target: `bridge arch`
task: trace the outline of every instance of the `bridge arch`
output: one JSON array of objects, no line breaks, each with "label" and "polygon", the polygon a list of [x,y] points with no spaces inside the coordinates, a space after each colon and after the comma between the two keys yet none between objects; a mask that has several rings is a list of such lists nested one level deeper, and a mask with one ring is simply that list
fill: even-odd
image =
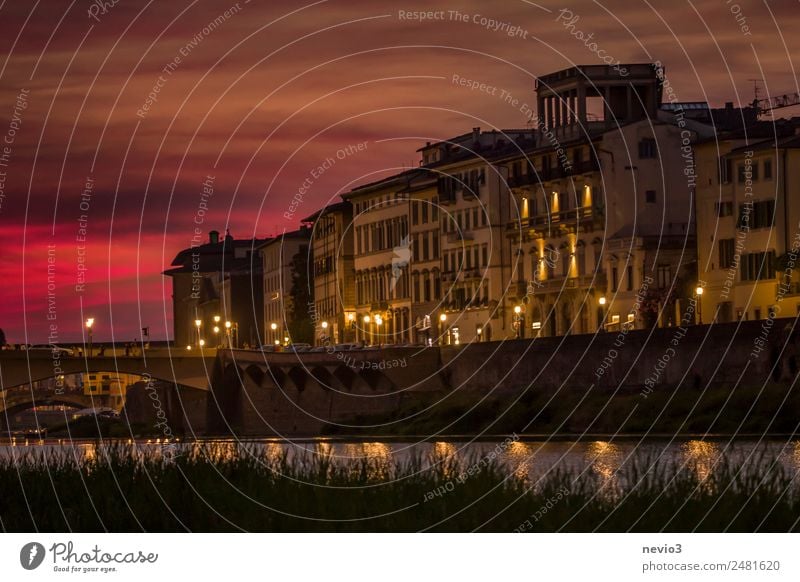
[{"label": "bridge arch", "polygon": [[378,370],[366,369],[360,372],[360,375],[371,389],[374,391],[381,391],[392,392],[396,390],[396,385],[384,374]]},{"label": "bridge arch", "polygon": [[308,375],[305,368],[301,366],[293,366],[289,371],[287,375],[291,382],[294,387],[300,392],[304,391],[306,387],[306,383]]}]

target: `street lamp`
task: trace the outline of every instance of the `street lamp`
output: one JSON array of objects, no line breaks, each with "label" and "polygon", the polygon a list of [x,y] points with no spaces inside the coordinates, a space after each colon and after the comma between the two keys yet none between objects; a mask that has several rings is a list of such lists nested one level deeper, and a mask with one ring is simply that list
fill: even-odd
[{"label": "street lamp", "polygon": [[322,329],[327,329],[328,327],[328,322],[326,321],[322,321],[321,324]]},{"label": "street lamp", "polygon": [[199,338],[199,346],[202,348],[205,344],[205,340],[201,338],[200,340]]},{"label": "street lamp", "polygon": [[703,325],[702,318],[702,296],[704,291],[703,287],[698,285],[695,290],[697,297],[697,305],[698,321],[699,325]]},{"label": "street lamp", "polygon": [[[228,338],[228,348],[233,350],[234,346],[238,348],[238,324],[230,321],[225,321],[226,334]],[[237,336],[235,343],[233,339],[234,335]]]},{"label": "street lamp", "polygon": [[604,330],[604,319],[605,317],[604,310],[606,303],[606,298],[602,295],[598,300],[599,305],[598,312],[598,330]]},{"label": "street lamp", "polygon": [[222,318],[218,315],[215,315],[213,318],[213,319],[215,323],[219,323],[221,319]]},{"label": "street lamp", "polygon": [[383,322],[382,316],[378,315],[374,315],[374,319],[376,326],[376,334],[378,337],[378,342],[379,346],[382,343],[381,338],[381,332],[380,327]]},{"label": "street lamp", "polygon": [[194,322],[196,327],[198,345],[199,345],[200,339],[202,320],[196,318]]},{"label": "street lamp", "polygon": [[515,305],[513,309],[514,315],[513,327],[514,327],[516,338],[520,340],[521,333],[520,333],[522,325],[521,324],[521,315],[522,309],[520,305]]},{"label": "street lamp", "polygon": [[88,355],[91,356],[92,354],[92,329],[94,322],[94,318],[89,317],[91,318],[87,318],[85,323],[87,328],[89,348],[88,351]]}]

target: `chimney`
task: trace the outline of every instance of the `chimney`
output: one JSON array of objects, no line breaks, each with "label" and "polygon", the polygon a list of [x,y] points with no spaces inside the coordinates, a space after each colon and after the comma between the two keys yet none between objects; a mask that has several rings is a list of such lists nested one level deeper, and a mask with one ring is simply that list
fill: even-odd
[{"label": "chimney", "polygon": [[479,140],[480,136],[480,127],[473,127],[472,132],[473,141],[476,142]]},{"label": "chimney", "polygon": [[219,232],[215,230],[213,230],[209,232],[209,243],[212,244],[217,244],[219,241]]}]

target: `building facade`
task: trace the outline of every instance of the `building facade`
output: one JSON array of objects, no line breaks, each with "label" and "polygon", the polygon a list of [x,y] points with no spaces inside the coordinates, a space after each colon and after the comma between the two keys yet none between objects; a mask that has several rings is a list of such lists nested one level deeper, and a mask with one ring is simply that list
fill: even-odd
[{"label": "building facade", "polygon": [[[263,313],[261,324],[263,344],[274,345],[283,345],[312,338],[299,337],[312,334],[305,327],[305,323],[312,321],[313,300],[314,292],[307,278],[309,266],[314,262],[310,252],[309,242],[311,231],[307,227],[301,228],[266,241],[258,248],[263,276]],[[297,297],[307,297],[304,305],[296,305]]]},{"label": "building facade", "polygon": [[766,124],[718,136],[697,146],[699,176],[697,192],[697,214],[699,270],[704,286],[701,302],[705,321],[725,322],[778,317],[794,317],[800,314],[800,279],[798,253],[800,249],[800,164],[800,125],[794,120]]},{"label": "building facade", "polygon": [[[695,252],[692,201],[695,177],[690,145],[700,136],[709,135],[710,127],[678,113],[661,109],[662,73],[650,64],[624,65],[625,77],[616,68],[601,66],[577,67],[542,77],[536,83],[542,116],[534,147],[521,156],[513,156],[505,162],[514,199],[514,216],[507,226],[514,264],[509,294],[513,304],[516,337],[553,336],[674,324],[676,308],[694,280]],[[590,119],[591,99],[600,98],[601,108]]]},{"label": "building facade", "polygon": [[356,330],[354,251],[353,208],[349,201],[330,205],[304,220],[311,230],[311,241],[313,260],[313,266],[310,274],[313,279],[314,307],[312,320],[316,345],[324,345],[356,342]]},{"label": "building facade", "polygon": [[410,280],[410,270],[412,249],[409,234],[409,189],[412,179],[418,175],[418,171],[409,171],[355,189],[342,197],[352,204],[354,216],[352,226],[354,236],[355,340],[370,345],[408,343],[412,341]]},{"label": "building facade", "polygon": [[263,239],[236,239],[229,233],[221,240],[217,231],[210,231],[208,242],[192,246],[179,252],[164,275],[171,277],[173,286],[173,311],[174,341],[176,346],[194,348],[202,346],[210,348],[227,345],[256,345],[261,331],[264,294],[262,286],[261,264],[257,257],[256,248],[263,243]]}]

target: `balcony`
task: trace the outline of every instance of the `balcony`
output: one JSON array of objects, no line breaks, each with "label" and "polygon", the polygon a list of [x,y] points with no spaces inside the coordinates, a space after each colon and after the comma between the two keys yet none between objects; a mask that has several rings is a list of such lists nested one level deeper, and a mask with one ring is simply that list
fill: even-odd
[{"label": "balcony", "polygon": [[456,243],[464,241],[474,241],[474,235],[472,231],[455,230],[457,231],[449,233],[447,239],[448,243]]},{"label": "balcony", "polygon": [[514,188],[537,184],[540,183],[540,176],[533,173],[529,173],[524,175],[512,176],[508,178],[508,183],[509,187]]},{"label": "balcony", "polygon": [[606,285],[606,279],[604,274],[590,274],[577,277],[565,278],[562,276],[542,281],[533,282],[529,287],[534,294],[539,294],[559,292],[567,290],[582,290],[587,291],[592,288],[605,291]]},{"label": "balcony", "polygon": [[594,226],[602,226],[602,222],[603,214],[602,209],[594,207],[583,207],[560,212],[540,214],[535,216],[514,221],[508,223],[506,227],[507,231],[543,231],[546,229],[561,226],[575,226],[588,223]]}]

